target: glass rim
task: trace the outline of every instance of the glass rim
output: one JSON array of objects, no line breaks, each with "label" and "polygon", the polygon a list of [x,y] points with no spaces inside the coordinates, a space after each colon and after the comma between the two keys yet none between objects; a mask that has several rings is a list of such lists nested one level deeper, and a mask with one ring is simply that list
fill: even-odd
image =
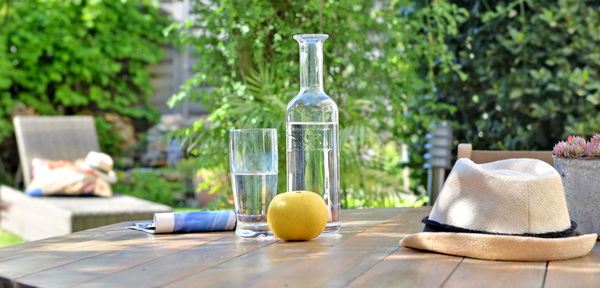
[{"label": "glass rim", "polygon": [[250,132],[267,131],[277,131],[277,129],[275,128],[250,128],[248,129],[229,129],[230,133],[233,132]]},{"label": "glass rim", "polygon": [[296,40],[299,40],[314,39],[321,40],[325,40],[329,38],[329,35],[327,34],[305,33],[307,34],[297,34],[292,37]]}]

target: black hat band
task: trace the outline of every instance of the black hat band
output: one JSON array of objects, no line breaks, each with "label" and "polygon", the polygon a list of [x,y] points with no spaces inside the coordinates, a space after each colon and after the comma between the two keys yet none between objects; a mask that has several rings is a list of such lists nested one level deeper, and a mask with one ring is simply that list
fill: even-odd
[{"label": "black hat band", "polygon": [[423,232],[444,232],[467,233],[473,233],[494,235],[513,236],[531,237],[546,238],[563,238],[568,237],[577,236],[575,230],[577,226],[576,222],[571,220],[571,227],[567,229],[562,231],[542,233],[538,234],[534,233],[526,233],[518,234],[502,233],[483,231],[467,229],[437,222],[433,220],[430,220],[428,216],[422,219],[422,221],[425,225]]}]

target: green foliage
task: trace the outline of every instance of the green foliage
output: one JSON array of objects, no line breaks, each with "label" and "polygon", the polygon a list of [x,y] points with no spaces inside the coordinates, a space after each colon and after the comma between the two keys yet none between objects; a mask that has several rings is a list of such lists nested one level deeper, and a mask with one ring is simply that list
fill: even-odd
[{"label": "green foliage", "polygon": [[4,185],[12,186],[13,182],[12,175],[10,175],[2,162],[0,162],[0,183],[2,183]]},{"label": "green foliage", "polygon": [[11,246],[23,243],[23,240],[19,237],[9,232],[4,230],[0,230],[0,248],[5,247]]},{"label": "green foliage", "polygon": [[549,150],[555,142],[573,134],[589,136],[600,130],[600,25],[600,3],[594,1],[562,0],[558,1],[526,0],[496,1],[473,1],[456,1],[471,11],[469,20],[461,26],[459,35],[449,43],[463,72],[469,76],[466,80],[451,76],[439,78],[438,95],[440,100],[457,106],[458,111],[453,118],[460,123],[458,139],[471,142],[480,149],[532,149]]},{"label": "green foliage", "polygon": [[[147,97],[151,93],[150,76],[145,68],[148,64],[158,62],[162,56],[161,46],[166,40],[161,31],[168,25],[168,17],[160,14],[155,3],[149,0],[124,0],[120,1],[104,0],[64,0],[60,1],[26,0],[14,1],[0,0],[0,141],[12,135],[11,116],[16,105],[35,109],[36,114],[49,115],[70,114],[85,114],[100,115],[107,112],[111,112],[137,119],[156,121],[159,113],[149,105]],[[98,131],[103,150],[115,150],[116,134],[103,123],[98,123]]]},{"label": "green foliage", "polygon": [[[279,131],[279,191],[285,191],[285,111],[287,103],[295,96],[299,88],[298,46],[291,36],[302,33],[326,33],[330,35],[324,46],[325,90],[336,102],[340,110],[341,181],[344,200],[371,195],[372,200],[355,205],[376,205],[383,202],[377,199],[393,198],[404,191],[400,175],[404,165],[421,168],[423,159],[420,155],[423,136],[430,122],[446,112],[451,113],[454,109],[449,105],[437,103],[432,94],[434,89],[433,80],[438,73],[454,73],[457,67],[451,54],[447,53],[444,40],[447,35],[456,33],[458,24],[466,18],[466,12],[444,1],[418,8],[409,1],[392,1],[374,2],[353,0],[331,1],[254,1],[249,6],[246,1],[228,0],[208,5],[199,0],[194,2],[194,12],[198,16],[189,23],[173,26],[172,30],[185,29],[180,39],[184,44],[192,44],[198,57],[196,73],[170,101],[171,106],[186,101],[200,101],[211,113],[207,119],[195,123],[194,127],[181,131],[180,136],[190,144],[190,152],[197,157],[202,166],[221,173],[228,172],[228,130],[234,128],[274,127]],[[399,152],[400,143],[409,143],[412,152],[409,163],[398,161],[404,156]],[[412,191],[422,184],[418,181],[412,181]],[[353,207],[355,202],[343,201],[344,207]],[[211,89],[198,89],[207,86]]]},{"label": "green foliage", "polygon": [[124,194],[171,206],[176,206],[178,202],[176,195],[179,194],[184,194],[187,188],[184,182],[169,182],[151,171],[147,171],[135,170],[130,174],[130,178],[124,182],[122,181],[112,186],[113,191],[117,193]]},{"label": "green foliage", "polygon": [[203,209],[199,208],[180,207],[174,207],[173,210],[173,212],[177,213],[178,212],[192,212],[203,211]]},{"label": "green foliage", "polygon": [[112,128],[110,123],[109,123],[102,117],[96,116],[94,120],[96,131],[98,135],[98,139],[102,152],[106,153],[110,155],[117,155],[121,152],[118,145],[123,140],[121,136]]}]

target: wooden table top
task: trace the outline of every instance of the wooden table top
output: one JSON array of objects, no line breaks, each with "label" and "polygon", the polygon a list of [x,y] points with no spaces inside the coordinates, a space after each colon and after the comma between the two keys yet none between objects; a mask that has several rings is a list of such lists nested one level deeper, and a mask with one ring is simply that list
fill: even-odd
[{"label": "wooden table top", "polygon": [[263,240],[237,239],[233,232],[152,235],[124,228],[131,223],[126,222],[0,249],[0,286],[85,287],[142,287],[157,286],[180,287],[374,287],[497,287],[598,287],[600,283],[600,248],[598,243],[589,255],[577,259],[551,262],[513,262],[487,261],[430,253],[399,247],[398,242],[403,236],[422,230],[420,219],[429,214],[429,207],[415,208],[381,208],[343,211],[341,235],[320,237],[308,242],[283,242],[277,239]]}]

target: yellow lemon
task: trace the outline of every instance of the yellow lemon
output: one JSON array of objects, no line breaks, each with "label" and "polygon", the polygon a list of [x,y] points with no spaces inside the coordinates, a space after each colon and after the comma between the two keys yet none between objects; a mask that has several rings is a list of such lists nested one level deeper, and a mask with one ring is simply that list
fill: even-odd
[{"label": "yellow lemon", "polygon": [[310,240],[320,235],[326,225],[328,217],[327,205],[322,197],[314,192],[306,191],[294,191],[280,194],[273,198],[269,206],[267,213],[267,222],[270,229],[275,235],[283,240],[288,241]]}]

